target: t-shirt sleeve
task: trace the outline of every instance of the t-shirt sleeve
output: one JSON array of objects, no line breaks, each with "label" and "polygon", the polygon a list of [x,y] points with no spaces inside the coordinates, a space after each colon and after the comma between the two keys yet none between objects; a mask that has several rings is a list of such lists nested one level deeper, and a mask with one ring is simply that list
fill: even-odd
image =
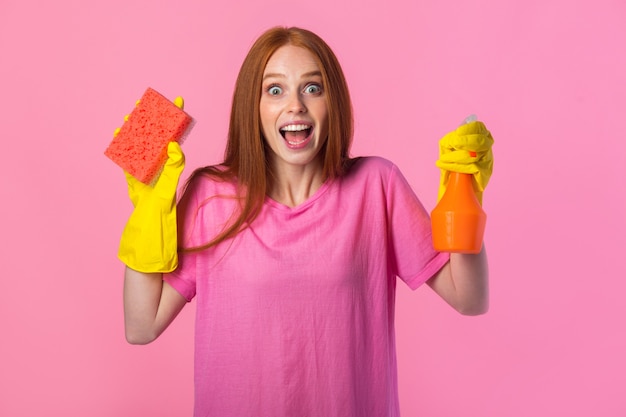
[{"label": "t-shirt sleeve", "polygon": [[387,199],[389,241],[391,248],[390,255],[393,272],[413,290],[417,288],[437,273],[449,261],[449,254],[435,251],[432,241],[432,230],[429,215],[398,168],[394,164],[390,172]]}]

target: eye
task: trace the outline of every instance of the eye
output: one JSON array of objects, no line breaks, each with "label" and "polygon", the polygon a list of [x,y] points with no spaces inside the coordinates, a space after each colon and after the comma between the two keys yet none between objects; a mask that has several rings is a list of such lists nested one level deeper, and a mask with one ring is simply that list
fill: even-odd
[{"label": "eye", "polygon": [[282,89],[282,88],[276,85],[272,85],[267,88],[267,90],[268,94],[272,96],[276,96],[281,94],[283,90]]},{"label": "eye", "polygon": [[311,84],[309,84],[305,87],[304,92],[307,94],[311,94],[316,95],[321,94],[322,90],[321,86],[319,84],[313,83]]}]

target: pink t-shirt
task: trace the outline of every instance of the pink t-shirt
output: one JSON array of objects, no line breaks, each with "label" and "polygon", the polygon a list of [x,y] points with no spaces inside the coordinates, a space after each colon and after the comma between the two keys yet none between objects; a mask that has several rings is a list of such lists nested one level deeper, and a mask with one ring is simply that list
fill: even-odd
[{"label": "pink t-shirt", "polygon": [[[188,300],[196,296],[197,306],[195,341],[195,416],[346,417],[391,417],[399,415],[394,327],[395,278],[399,277],[414,290],[435,274],[449,259],[449,255],[433,251],[429,216],[396,166],[381,158],[369,157],[360,159],[343,178],[325,183],[308,201],[292,209],[267,198],[256,221],[235,238],[203,252],[181,255],[178,269],[163,278]],[[229,220],[236,205],[233,184],[203,179],[197,180],[180,203],[181,237],[183,245],[199,245],[210,241]]]}]

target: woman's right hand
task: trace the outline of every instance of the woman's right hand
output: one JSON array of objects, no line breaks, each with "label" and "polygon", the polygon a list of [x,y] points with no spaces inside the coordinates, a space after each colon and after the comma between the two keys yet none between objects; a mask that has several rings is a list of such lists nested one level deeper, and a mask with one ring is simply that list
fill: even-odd
[{"label": "woman's right hand", "polygon": [[123,231],[118,252],[119,259],[132,269],[140,272],[149,273],[170,272],[176,269],[178,263],[177,248],[177,232],[176,203],[178,183],[185,164],[185,159],[180,145],[176,142],[170,142],[168,146],[168,159],[160,175],[154,184],[146,185],[126,173],[129,196],[135,207]]}]

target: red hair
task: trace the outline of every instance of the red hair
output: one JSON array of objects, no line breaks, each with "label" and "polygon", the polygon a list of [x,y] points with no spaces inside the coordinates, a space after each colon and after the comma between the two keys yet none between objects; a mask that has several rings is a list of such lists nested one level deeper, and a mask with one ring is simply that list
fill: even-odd
[{"label": "red hair", "polygon": [[261,95],[263,74],[267,63],[272,55],[282,46],[291,45],[306,49],[314,55],[321,70],[328,111],[328,138],[320,151],[323,158],[323,175],[326,180],[332,180],[342,175],[350,165],[349,151],[353,135],[353,123],[352,106],[346,80],[338,60],[329,46],[317,35],[310,31],[295,27],[275,27],[262,34],[254,43],[243,62],[236,83],[233,96],[229,129],[224,161],[220,166],[210,166],[198,169],[192,174],[185,186],[185,193],[194,179],[199,176],[209,176],[214,179],[226,181],[236,181],[241,209],[222,233],[206,244],[198,247],[184,249],[191,251],[203,250],[235,236],[256,218],[260,211],[266,195],[270,173],[268,167],[267,149],[262,134],[259,108]]}]

